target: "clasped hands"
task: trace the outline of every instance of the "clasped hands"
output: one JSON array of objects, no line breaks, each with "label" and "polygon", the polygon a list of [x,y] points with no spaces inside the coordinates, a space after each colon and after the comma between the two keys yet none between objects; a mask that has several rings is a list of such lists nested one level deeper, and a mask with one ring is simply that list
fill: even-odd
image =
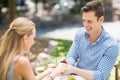
[{"label": "clasped hands", "polygon": [[72,70],[72,66],[70,62],[68,62],[65,58],[61,60],[60,61],[58,65],[54,70],[53,72],[55,72],[57,76],[64,76],[69,74],[73,72],[70,71]]}]

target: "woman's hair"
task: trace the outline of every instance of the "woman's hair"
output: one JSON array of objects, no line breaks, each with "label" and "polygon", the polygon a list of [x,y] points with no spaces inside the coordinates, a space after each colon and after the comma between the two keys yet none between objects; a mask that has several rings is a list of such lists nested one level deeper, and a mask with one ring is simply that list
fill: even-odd
[{"label": "woman's hair", "polygon": [[82,7],[82,11],[84,12],[88,12],[93,11],[95,12],[95,16],[99,19],[102,15],[103,17],[105,13],[104,8],[100,2],[95,1],[91,1],[87,3]]},{"label": "woman's hair", "polygon": [[34,27],[35,29],[35,24],[30,20],[26,18],[20,17],[16,19],[10,24],[8,31],[7,29],[6,33],[1,37],[0,44],[0,80],[6,80],[6,75],[10,64],[13,60],[16,55],[20,53],[21,47],[20,41],[24,35],[28,35],[28,36],[32,34],[33,32]]}]

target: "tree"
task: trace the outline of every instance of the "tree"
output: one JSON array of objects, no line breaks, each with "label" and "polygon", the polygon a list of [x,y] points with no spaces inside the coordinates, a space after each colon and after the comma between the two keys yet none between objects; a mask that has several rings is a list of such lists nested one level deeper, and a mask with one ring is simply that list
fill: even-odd
[{"label": "tree", "polygon": [[3,5],[2,4],[3,0],[0,0],[0,21],[1,23],[2,14],[1,10]]},{"label": "tree", "polygon": [[16,1],[14,0],[9,0],[9,5],[8,3],[9,9],[9,23],[12,22],[15,17],[16,9]]}]

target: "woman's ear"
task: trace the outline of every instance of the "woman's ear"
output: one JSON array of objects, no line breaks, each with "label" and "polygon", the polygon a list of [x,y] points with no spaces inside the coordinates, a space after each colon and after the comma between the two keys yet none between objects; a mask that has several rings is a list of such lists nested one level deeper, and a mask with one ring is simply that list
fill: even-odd
[{"label": "woman's ear", "polygon": [[28,36],[26,35],[24,35],[23,38],[24,43],[26,43],[28,39]]},{"label": "woman's ear", "polygon": [[26,35],[24,35],[22,40],[23,42],[22,41],[23,46],[22,46],[24,50],[26,50],[27,52],[28,48],[28,36]]}]

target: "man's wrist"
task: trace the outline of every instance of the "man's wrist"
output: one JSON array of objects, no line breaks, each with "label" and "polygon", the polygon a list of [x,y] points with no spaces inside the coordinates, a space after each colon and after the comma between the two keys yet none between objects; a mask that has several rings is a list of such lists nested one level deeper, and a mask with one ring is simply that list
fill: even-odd
[{"label": "man's wrist", "polygon": [[76,67],[70,65],[69,67],[70,71],[70,73],[75,73],[76,75],[75,71],[76,73]]}]

